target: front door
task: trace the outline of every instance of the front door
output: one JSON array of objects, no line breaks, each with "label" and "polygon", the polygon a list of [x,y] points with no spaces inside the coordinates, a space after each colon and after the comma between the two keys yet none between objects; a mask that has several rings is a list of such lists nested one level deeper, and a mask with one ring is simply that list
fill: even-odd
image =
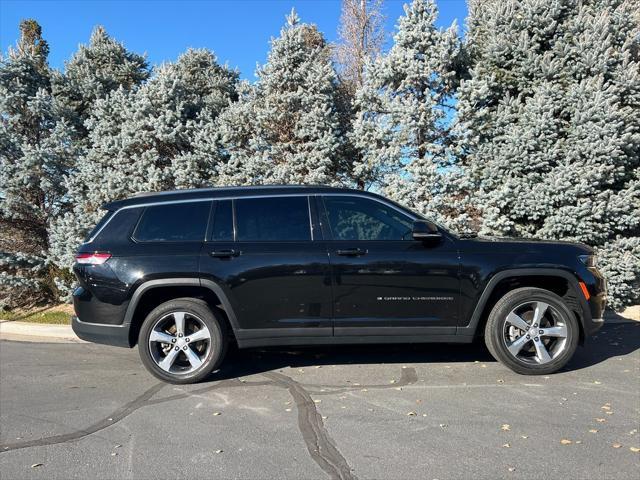
[{"label": "front door", "polygon": [[319,209],[324,205],[323,222],[331,262],[334,306],[334,335],[339,336],[398,336],[454,334],[457,326],[457,307],[459,296],[459,260],[454,240],[444,232],[442,239],[435,242],[416,241],[412,239],[412,227],[414,218],[394,205],[371,196],[339,195],[323,195]]},{"label": "front door", "polygon": [[214,282],[222,288],[230,302],[236,317],[236,336],[246,344],[252,340],[263,344],[287,337],[294,339],[332,335],[330,272],[326,248],[320,238],[319,228],[314,224],[315,206],[311,207],[308,196],[289,195],[277,197],[255,197],[216,201],[208,241],[204,244],[200,265],[202,279]]}]

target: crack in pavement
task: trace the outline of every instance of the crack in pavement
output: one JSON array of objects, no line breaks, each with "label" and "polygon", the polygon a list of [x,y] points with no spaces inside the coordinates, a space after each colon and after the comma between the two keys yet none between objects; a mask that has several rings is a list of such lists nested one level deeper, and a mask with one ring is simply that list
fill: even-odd
[{"label": "crack in pavement", "polygon": [[[347,480],[357,480],[346,460],[337,448],[324,426],[322,419],[310,394],[302,384],[281,373],[275,372],[267,372],[261,374],[271,380],[266,382],[242,382],[238,378],[223,380],[213,385],[198,389],[157,399],[151,398],[167,385],[163,383],[156,384],[128,403],[118,409],[110,415],[85,428],[69,433],[9,444],[0,445],[0,453],[26,448],[53,445],[77,440],[102,430],[119,422],[140,408],[187,398],[221,388],[263,386],[273,385],[288,390],[296,405],[298,412],[298,427],[311,457],[332,479]],[[323,387],[335,389],[329,392],[313,392],[314,395],[325,395],[336,394],[362,388],[381,389],[399,387],[417,382],[417,375],[414,367],[402,368],[400,380],[394,384],[356,385],[345,386],[333,385],[306,385],[310,387]]]},{"label": "crack in pavement", "polygon": [[232,384],[228,384],[232,381],[224,380],[214,385],[192,391],[153,400],[152,397],[168,384],[162,382],[155,385],[144,392],[135,399],[121,407],[108,416],[85,428],[69,433],[9,444],[0,444],[0,454],[6,452],[26,448],[53,445],[73,441],[95,433],[117,423],[137,410],[143,407],[164,403],[190,397],[194,394],[202,393],[224,387],[269,385],[273,382],[241,382],[238,380]]},{"label": "crack in pavement", "polygon": [[141,407],[154,395],[167,385],[164,383],[158,383],[145,391],[132,401],[126,404],[118,409],[108,417],[104,418],[85,428],[74,432],[21,442],[10,444],[0,445],[0,453],[8,452],[14,450],[31,447],[52,445],[71,441],[79,439],[97,432],[117,423]]},{"label": "crack in pavement", "polygon": [[418,379],[417,373],[414,367],[403,367],[401,370],[401,376],[398,382],[387,384],[377,384],[367,385],[365,384],[344,386],[340,385],[316,384],[310,384],[306,383],[302,384],[304,387],[313,388],[330,388],[330,391],[312,391],[311,393],[315,395],[330,395],[349,392],[353,390],[370,389],[381,389],[398,388],[410,385],[416,383]]},{"label": "crack in pavement", "polygon": [[356,480],[356,476],[352,472],[346,460],[339,451],[324,426],[321,415],[317,412],[315,403],[308,392],[300,384],[284,374],[273,372],[262,373],[262,375],[273,380],[278,385],[287,389],[294,399],[298,412],[298,426],[312,459],[319,465],[322,470],[329,474],[332,479],[349,480]]}]

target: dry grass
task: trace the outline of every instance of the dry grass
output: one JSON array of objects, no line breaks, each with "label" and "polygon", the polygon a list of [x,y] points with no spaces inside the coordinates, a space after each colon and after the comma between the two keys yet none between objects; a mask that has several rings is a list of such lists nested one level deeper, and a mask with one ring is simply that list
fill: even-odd
[{"label": "dry grass", "polygon": [[27,322],[49,324],[70,324],[73,313],[73,307],[68,304],[55,305],[56,306],[22,310],[4,311],[0,312],[0,320],[5,320]]}]

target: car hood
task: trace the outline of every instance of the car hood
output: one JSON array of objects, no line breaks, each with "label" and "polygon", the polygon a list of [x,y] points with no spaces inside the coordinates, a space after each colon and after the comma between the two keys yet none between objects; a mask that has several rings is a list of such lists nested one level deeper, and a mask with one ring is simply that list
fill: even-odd
[{"label": "car hood", "polygon": [[593,252],[592,248],[582,243],[569,241],[540,239],[536,238],[513,238],[505,237],[480,236],[472,238],[466,238],[462,241],[481,246],[489,246],[493,244],[500,244],[500,249],[514,249],[521,250],[528,247],[534,250],[549,248],[565,248],[571,250],[577,250],[585,254],[589,254]]}]

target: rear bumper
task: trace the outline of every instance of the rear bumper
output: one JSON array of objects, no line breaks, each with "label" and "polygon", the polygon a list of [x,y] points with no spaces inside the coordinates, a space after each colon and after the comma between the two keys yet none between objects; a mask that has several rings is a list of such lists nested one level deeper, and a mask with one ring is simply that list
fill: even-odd
[{"label": "rear bumper", "polygon": [[72,328],[75,334],[83,340],[96,343],[130,348],[132,346],[129,338],[130,328],[130,324],[113,325],[84,322],[75,316],[72,319]]}]

